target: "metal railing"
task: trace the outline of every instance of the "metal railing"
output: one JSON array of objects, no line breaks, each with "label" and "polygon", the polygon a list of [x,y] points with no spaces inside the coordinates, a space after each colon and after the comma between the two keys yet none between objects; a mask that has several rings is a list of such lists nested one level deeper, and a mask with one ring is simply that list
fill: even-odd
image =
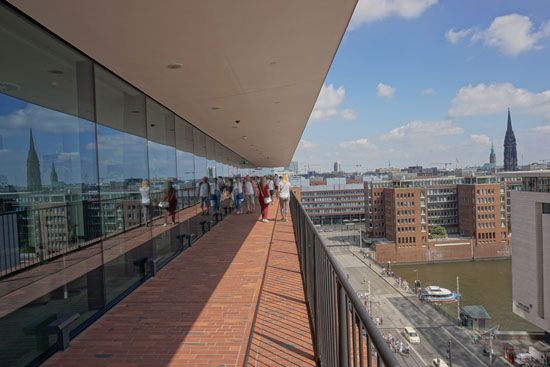
[{"label": "metal railing", "polygon": [[311,317],[315,348],[318,363],[321,367],[390,366],[399,366],[397,360],[377,328],[344,272],[328,249],[324,241],[318,234],[311,220],[295,195],[291,194],[290,207],[299,254],[301,268],[308,307]]}]

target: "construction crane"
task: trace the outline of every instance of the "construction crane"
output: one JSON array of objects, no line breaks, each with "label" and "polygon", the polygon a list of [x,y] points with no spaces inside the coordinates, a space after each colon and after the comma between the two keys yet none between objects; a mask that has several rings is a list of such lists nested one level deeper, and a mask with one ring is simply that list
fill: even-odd
[{"label": "construction crane", "polygon": [[440,165],[444,166],[444,168],[446,171],[448,166],[453,164],[453,162],[437,162],[433,163],[430,163],[436,165]]}]

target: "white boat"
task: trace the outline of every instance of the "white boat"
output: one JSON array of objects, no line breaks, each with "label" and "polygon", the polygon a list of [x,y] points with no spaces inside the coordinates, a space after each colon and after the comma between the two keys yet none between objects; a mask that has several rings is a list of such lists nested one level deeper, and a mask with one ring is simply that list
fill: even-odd
[{"label": "white boat", "polygon": [[419,298],[422,300],[435,303],[454,302],[460,298],[460,294],[452,291],[448,289],[437,286],[429,286],[424,288],[420,291]]}]

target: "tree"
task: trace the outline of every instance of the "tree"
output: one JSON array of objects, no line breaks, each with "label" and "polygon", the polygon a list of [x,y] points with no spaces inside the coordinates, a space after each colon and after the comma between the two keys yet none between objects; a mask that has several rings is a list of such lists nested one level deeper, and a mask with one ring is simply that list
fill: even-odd
[{"label": "tree", "polygon": [[434,226],[430,227],[430,238],[447,238],[448,236],[447,232],[445,227],[441,226]]}]

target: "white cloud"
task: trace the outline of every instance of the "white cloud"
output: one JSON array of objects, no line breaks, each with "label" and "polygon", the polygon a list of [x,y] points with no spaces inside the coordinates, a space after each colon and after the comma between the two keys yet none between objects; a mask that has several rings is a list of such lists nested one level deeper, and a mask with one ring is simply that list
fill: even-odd
[{"label": "white cloud", "polygon": [[341,116],[346,120],[355,120],[357,117],[356,112],[352,109],[343,109],[345,110],[341,111]]},{"label": "white cloud", "polygon": [[424,95],[434,95],[438,93],[432,88],[427,88],[425,89],[424,89],[420,92]]},{"label": "white cloud", "polygon": [[299,143],[298,148],[305,149],[310,149],[315,147],[316,145],[316,144],[310,141],[302,139]]},{"label": "white cloud", "polygon": [[362,150],[372,150],[377,148],[376,145],[372,144],[367,138],[359,138],[361,139],[346,141],[342,142],[337,145],[338,147],[343,149]]},{"label": "white cloud", "polygon": [[346,120],[355,120],[357,116],[356,112],[352,109],[348,108],[341,110],[339,109],[345,98],[345,88],[342,86],[335,88],[333,84],[323,85],[320,92],[313,110],[310,117],[310,121],[317,121],[336,117],[340,117]]},{"label": "white cloud", "polygon": [[0,129],[6,134],[19,129],[27,129],[31,128],[35,131],[67,133],[67,132],[74,133],[93,132],[93,124],[73,116],[33,105],[29,105],[24,108],[16,110],[7,115],[0,116]]},{"label": "white cloud", "polygon": [[408,19],[417,17],[432,6],[438,3],[438,0],[359,0],[354,12],[350,25],[352,29],[361,24],[380,20],[392,16],[396,16]]},{"label": "white cloud", "polygon": [[542,48],[539,42],[545,38],[550,37],[550,21],[543,22],[538,31],[533,31],[533,24],[529,17],[514,13],[508,15],[500,16],[495,18],[487,29],[480,29],[474,27],[456,31],[452,29],[445,34],[446,39],[453,44],[457,43],[471,35],[470,40],[471,43],[482,42],[487,46],[497,48],[503,53],[510,55],[517,55],[525,51]]},{"label": "white cloud", "polygon": [[550,134],[550,125],[542,125],[540,126],[534,127],[532,130],[537,133],[540,134]]},{"label": "white cloud", "polygon": [[380,140],[385,141],[396,141],[424,139],[428,139],[432,137],[454,135],[462,134],[465,130],[461,127],[456,125],[451,121],[429,122],[417,121],[413,121],[399,127],[393,129],[380,137]]},{"label": "white cloud", "polygon": [[508,107],[518,109],[534,115],[541,115],[546,118],[550,118],[550,90],[546,90],[539,93],[534,93],[526,89],[514,87],[511,83],[487,84],[481,83],[474,86],[470,85],[461,88],[453,99],[451,107],[449,111],[449,116],[453,117],[482,115],[486,115],[498,113],[503,113]]},{"label": "white cloud", "polygon": [[455,44],[461,41],[468,36],[474,32],[474,28],[472,28],[456,31],[455,32],[454,28],[445,33],[445,37],[451,44]]},{"label": "white cloud", "polygon": [[379,83],[376,88],[377,94],[378,96],[386,98],[391,98],[394,96],[395,92],[395,88],[389,85],[383,83]]},{"label": "white cloud", "polygon": [[487,135],[483,134],[470,134],[469,138],[467,143],[470,143],[476,145],[490,146],[491,144],[491,140]]}]

